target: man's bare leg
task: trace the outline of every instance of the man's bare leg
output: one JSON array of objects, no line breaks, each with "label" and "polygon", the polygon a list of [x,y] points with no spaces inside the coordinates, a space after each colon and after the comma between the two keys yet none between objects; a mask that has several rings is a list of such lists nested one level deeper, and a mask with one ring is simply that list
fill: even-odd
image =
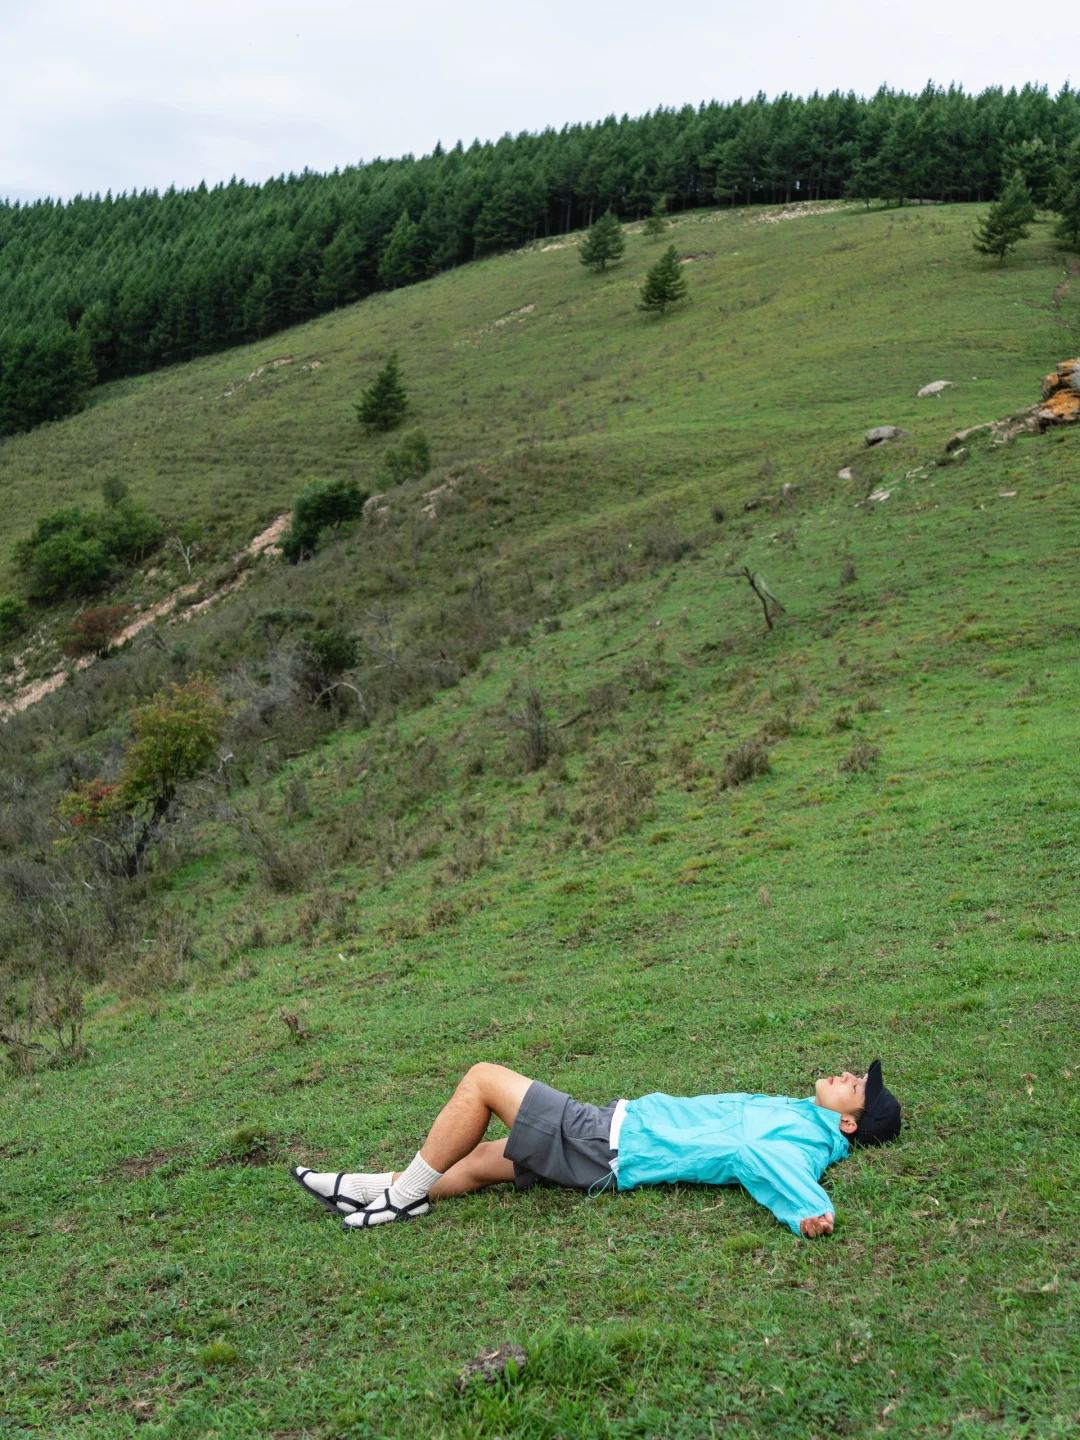
[{"label": "man's bare leg", "polygon": [[[478,1149],[494,1113],[508,1128],[512,1127],[522,1100],[533,1081],[527,1077],[500,1065],[479,1062],[470,1068],[436,1119],[420,1152],[420,1156],[446,1180],[449,1170]],[[500,1153],[499,1160],[510,1167],[510,1175],[501,1174],[499,1178],[513,1178],[512,1163],[503,1161]],[[441,1181],[432,1189],[437,1196]],[[491,1162],[477,1160],[477,1165]],[[448,1193],[468,1193],[456,1190]],[[499,1147],[505,1142],[494,1142]]]},{"label": "man's bare leg", "polygon": [[428,1195],[435,1200],[473,1193],[494,1184],[514,1181],[514,1163],[504,1157],[505,1139],[496,1141],[482,1142],[467,1156],[450,1167],[433,1186]]},{"label": "man's bare leg", "polygon": [[[435,1121],[416,1162],[435,1181],[427,1192],[433,1199],[470,1193],[492,1184],[514,1179],[513,1164],[503,1156],[505,1141],[483,1143],[482,1139],[493,1113],[512,1127],[522,1099],[533,1081],[500,1065],[481,1063],[470,1068]],[[297,1166],[292,1173],[307,1191],[343,1214],[372,1202],[390,1185],[396,1185],[405,1172],[383,1175],[316,1173]]]}]

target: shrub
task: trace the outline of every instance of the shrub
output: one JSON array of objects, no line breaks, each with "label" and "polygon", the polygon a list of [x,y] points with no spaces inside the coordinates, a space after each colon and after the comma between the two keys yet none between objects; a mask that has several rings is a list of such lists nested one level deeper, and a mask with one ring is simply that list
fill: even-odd
[{"label": "shrub", "polygon": [[434,899],[428,911],[426,926],[428,933],[453,926],[459,918],[458,911],[452,900],[448,898]]},{"label": "shrub", "polygon": [[761,775],[771,772],[771,764],[768,745],[761,737],[755,736],[741,742],[724,757],[721,784],[721,788],[733,788]]},{"label": "shrub", "polygon": [[294,502],[291,528],[282,539],[282,551],[295,564],[318,549],[323,532],[360,517],[367,497],[352,481],[314,479],[307,482]]},{"label": "shrub", "polygon": [[64,653],[73,658],[92,654],[100,657],[108,653],[113,639],[123,628],[132,612],[129,605],[115,605],[84,610],[75,616],[70,625],[68,637],[64,645]]},{"label": "shrub", "polygon": [[171,682],[146,705],[136,711],[132,723],[134,739],[127,749],[121,785],[126,803],[145,803],[155,808],[172,803],[181,785],[195,779],[213,759],[224,727],[225,708],[208,676],[198,674],[185,684]]},{"label": "shrub", "polygon": [[383,458],[382,478],[387,485],[399,485],[411,479],[419,478],[427,474],[431,467],[431,453],[430,444],[425,432],[420,429],[414,429],[404,436],[398,446],[387,450]]},{"label": "shrub", "polygon": [[310,944],[320,937],[340,942],[346,939],[350,930],[349,914],[351,905],[355,897],[343,892],[332,890],[322,883],[299,906],[296,919],[297,932],[305,943]]},{"label": "shrub", "polygon": [[99,779],[77,782],[58,804],[58,815],[68,825],[68,843],[89,832],[102,842],[101,853],[109,857],[111,869],[131,878],[141,873],[147,848],[155,841],[176,803],[181,787],[198,777],[212,763],[224,726],[226,710],[207,676],[198,675],[185,684],[171,683],[135,712],[132,721],[133,737],[127,747],[119,781],[109,785]]},{"label": "shrub", "polygon": [[182,984],[195,954],[196,927],[190,914],[180,906],[165,908],[162,912],[153,938],[145,942],[135,964],[121,977],[119,987],[123,995],[145,996]]},{"label": "shrub", "polygon": [[311,699],[327,706],[331,704],[335,687],[343,674],[357,663],[360,653],[360,643],[357,637],[335,626],[324,631],[316,631],[307,637],[297,651],[301,679]]},{"label": "shrub", "polygon": [[116,566],[138,562],[162,541],[161,522],[145,509],[124,498],[100,511],[86,512],[76,505],[55,510],[40,519],[29,537],[16,546],[16,561],[29,576],[31,598],[51,600],[62,596],[93,593],[108,582]]},{"label": "shrub", "polygon": [[839,767],[842,772],[850,774],[855,774],[868,772],[874,769],[881,755],[880,748],[871,745],[861,738],[856,737],[853,742],[851,750],[848,755],[841,760]]},{"label": "shrub", "polygon": [[521,768],[528,774],[544,767],[559,748],[558,736],[548,721],[543,697],[534,687],[527,691],[522,709],[508,713],[507,721]]},{"label": "shrub", "polygon": [[164,532],[160,520],[144,508],[126,499],[93,515],[94,529],[108,553],[115,561],[131,564],[138,563],[162,543]]},{"label": "shrub", "polygon": [[611,839],[620,834],[636,829],[644,817],[654,789],[653,778],[644,765],[624,748],[597,754],[590,758],[583,780],[583,804],[572,816],[574,823],[582,827],[585,843]]},{"label": "shrub", "polygon": [[276,894],[294,893],[305,888],[317,866],[317,854],[310,845],[292,844],[258,820],[239,811],[233,811],[230,818],[239,830],[241,850],[255,858],[259,881],[264,888]]},{"label": "shrub", "polygon": [[81,537],[73,531],[62,531],[48,537],[33,548],[28,563],[30,592],[34,599],[51,600],[70,594],[88,594],[103,587],[112,572],[112,565],[103,545],[97,539]]},{"label": "shrub", "polygon": [[0,638],[6,638],[16,635],[24,629],[26,621],[27,609],[26,603],[15,596],[0,596]]}]

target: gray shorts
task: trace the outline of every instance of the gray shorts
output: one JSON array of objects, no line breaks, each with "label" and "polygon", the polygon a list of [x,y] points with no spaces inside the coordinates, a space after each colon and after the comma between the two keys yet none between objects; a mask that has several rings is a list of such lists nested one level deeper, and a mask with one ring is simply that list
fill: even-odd
[{"label": "gray shorts", "polygon": [[608,1162],[616,1155],[609,1145],[612,1116],[618,1101],[613,1100],[603,1107],[577,1101],[566,1094],[535,1080],[524,1096],[505,1146],[504,1155],[514,1163],[516,1189],[524,1190],[536,1185],[570,1188],[585,1191],[600,1184],[606,1189],[616,1189],[616,1181]]}]

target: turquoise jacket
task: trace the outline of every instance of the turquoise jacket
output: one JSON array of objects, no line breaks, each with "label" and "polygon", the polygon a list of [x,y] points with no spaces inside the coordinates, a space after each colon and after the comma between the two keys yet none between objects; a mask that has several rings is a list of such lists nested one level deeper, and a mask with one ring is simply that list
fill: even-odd
[{"label": "turquoise jacket", "polygon": [[642,1185],[681,1182],[740,1185],[798,1235],[800,1220],[833,1212],[833,1204],[818,1180],[828,1165],[849,1155],[850,1144],[839,1128],[841,1115],[817,1105],[813,1100],[737,1093],[683,1098],[656,1093],[628,1102],[619,1135],[617,1168],[618,1188],[625,1191]]}]

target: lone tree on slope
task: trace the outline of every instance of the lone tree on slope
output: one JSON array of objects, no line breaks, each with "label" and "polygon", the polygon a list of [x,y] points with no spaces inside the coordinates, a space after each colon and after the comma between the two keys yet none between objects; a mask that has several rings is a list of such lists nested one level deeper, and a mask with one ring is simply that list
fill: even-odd
[{"label": "lone tree on slope", "polygon": [[974,231],[974,247],[978,253],[995,256],[1002,263],[1007,253],[1029,234],[1028,227],[1035,216],[1035,207],[1020,171],[1014,171],[1006,184],[999,201],[991,205],[984,220]]},{"label": "lone tree on slope", "polygon": [[622,257],[625,247],[625,239],[621,225],[616,216],[609,210],[592,225],[579,249],[579,261],[588,268],[603,272],[608,263],[615,263]]},{"label": "lone tree on slope", "polygon": [[1067,150],[1050,196],[1050,205],[1060,217],[1054,233],[1067,249],[1080,252],[1080,136]]},{"label": "lone tree on slope", "polygon": [[363,391],[356,409],[358,420],[370,432],[387,432],[401,423],[407,408],[407,393],[401,380],[396,354],[392,354],[383,368],[377,375],[371,385]]},{"label": "lone tree on slope", "polygon": [[666,230],[668,222],[666,217],[667,201],[667,196],[660,196],[655,203],[651,212],[645,219],[642,232],[651,239],[657,239]]},{"label": "lone tree on slope", "polygon": [[639,309],[664,315],[666,308],[684,298],[687,292],[687,282],[681,270],[676,250],[672,244],[648,271],[640,291]]}]

